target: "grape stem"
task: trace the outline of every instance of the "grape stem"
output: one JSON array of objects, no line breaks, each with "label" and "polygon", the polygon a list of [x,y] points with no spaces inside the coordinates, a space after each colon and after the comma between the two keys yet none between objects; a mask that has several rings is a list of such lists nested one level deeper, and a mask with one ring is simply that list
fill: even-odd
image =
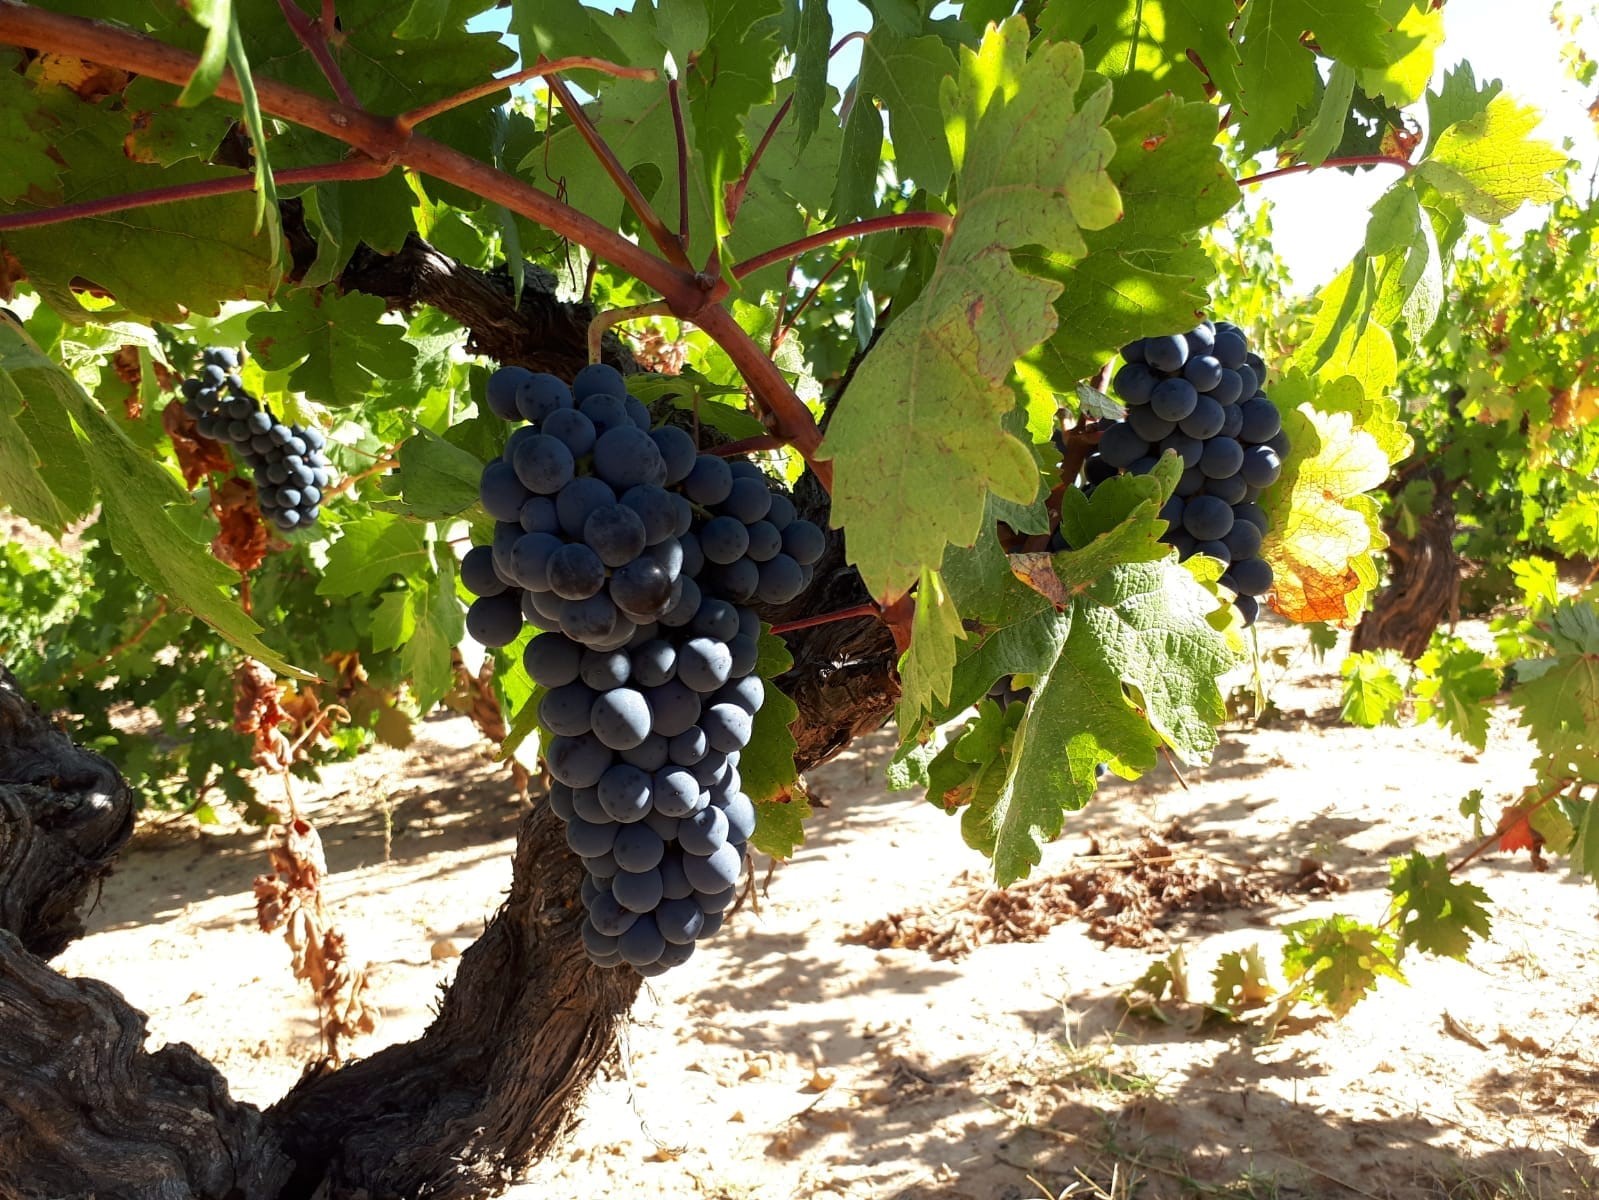
[{"label": "grape stem", "polygon": [[731,271],[735,279],[741,279],[769,265],[842,240],[874,233],[916,228],[928,228],[937,230],[948,236],[953,229],[954,219],[948,214],[928,212],[905,212],[864,219],[828,229],[771,249],[734,265]]},{"label": "grape stem", "polygon": [[[723,280],[695,274],[683,251],[646,204],[643,222],[664,237],[668,262],[623,235],[526,182],[440,142],[403,127],[394,119],[335,102],[269,78],[258,78],[255,86],[263,112],[343,142],[375,161],[371,169],[400,165],[456,186],[506,208],[589,250],[593,255],[655,290],[679,318],[693,322],[723,349],[748,384],[765,423],[808,461],[823,487],[831,490],[831,465],[816,458],[822,437],[814,418],[782,373],[722,304],[731,287]],[[0,0],[0,43],[68,55],[183,87],[200,63],[196,54],[117,26],[34,8],[18,0]],[[642,197],[576,104],[567,111],[597,147],[608,167],[642,203]],[[217,82],[216,95],[224,101],[240,101],[238,78],[228,69]],[[213,193],[174,190],[166,195],[168,201]],[[67,220],[78,214],[56,208],[51,221]],[[551,91],[570,96],[558,79],[551,79]]]},{"label": "grape stem", "polygon": [[865,617],[882,619],[883,613],[875,603],[868,602],[829,612],[810,616],[776,624],[771,627],[771,632],[777,635],[840,621]]},{"label": "grape stem", "polygon": [[1391,165],[1403,167],[1407,172],[1417,165],[1408,159],[1398,156],[1381,154],[1329,158],[1318,164],[1299,163],[1237,180],[1237,186],[1242,187],[1283,176],[1327,168],[1362,166]]},{"label": "grape stem", "polygon": [[604,332],[618,324],[631,320],[654,316],[673,316],[672,308],[665,301],[660,300],[637,305],[611,309],[597,315],[589,324],[587,333],[588,361],[592,364],[601,361],[601,344]]},{"label": "grape stem", "polygon": [[[0,233],[180,201],[215,197],[251,191],[255,185],[254,173],[242,173],[233,177],[197,181],[139,192],[116,195],[49,208],[0,215]],[[280,186],[371,179],[387,174],[392,168],[391,164],[363,157],[275,172],[275,179]]]},{"label": "grape stem", "polygon": [[569,56],[554,60],[542,61],[535,66],[493,79],[481,84],[408,111],[395,118],[396,125],[408,129],[443,113],[535,78],[544,78],[575,69],[590,69],[613,77],[649,81],[659,78],[657,72],[650,68],[633,68],[590,56]]},{"label": "grape stem", "polygon": [[312,56],[338,98],[344,105],[361,108],[357,97],[331,53],[329,39],[335,26],[336,15],[333,0],[324,0],[320,20],[314,20],[298,7],[296,0],[278,0],[279,7],[295,36]]}]

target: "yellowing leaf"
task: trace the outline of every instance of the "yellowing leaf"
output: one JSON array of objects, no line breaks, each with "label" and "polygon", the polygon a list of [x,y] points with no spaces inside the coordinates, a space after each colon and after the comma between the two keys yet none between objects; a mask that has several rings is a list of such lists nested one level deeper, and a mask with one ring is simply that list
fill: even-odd
[{"label": "yellowing leaf", "polygon": [[1565,163],[1568,156],[1546,142],[1528,137],[1540,119],[1535,109],[1519,105],[1503,94],[1495,96],[1480,113],[1445,130],[1416,172],[1439,190],[1458,201],[1467,214],[1487,222],[1499,221],[1515,212],[1525,202],[1543,202],[1559,198],[1563,189],[1550,175]]},{"label": "yellowing leaf", "polygon": [[1080,229],[1105,227],[1121,215],[1120,197],[1105,171],[1116,145],[1102,123],[1111,96],[1104,86],[1075,108],[1084,68],[1080,50],[1071,44],[1044,45],[1029,57],[1027,23],[1016,18],[990,30],[977,50],[962,50],[959,78],[944,80],[942,99],[961,202],[925,290],[890,326],[862,364],[830,427],[822,453],[835,461],[834,518],[849,530],[849,551],[873,596],[892,601],[941,560],[945,544],[972,545],[981,530],[987,492],[1024,504],[1038,493],[1039,473],[1029,448],[1001,424],[1016,402],[1007,380],[1015,361],[1053,332],[1058,284],[1024,274],[1012,263],[1011,250],[1030,243],[1080,257],[1087,251]]}]

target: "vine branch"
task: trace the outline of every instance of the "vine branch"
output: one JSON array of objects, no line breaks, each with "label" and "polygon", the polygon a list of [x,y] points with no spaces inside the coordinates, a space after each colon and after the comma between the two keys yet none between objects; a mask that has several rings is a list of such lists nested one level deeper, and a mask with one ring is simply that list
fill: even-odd
[{"label": "vine branch", "polygon": [[[197,181],[30,211],[0,215],[0,233],[105,215],[111,213],[181,201],[210,198],[252,191],[256,181],[252,171],[231,177]],[[388,174],[393,164],[366,158],[353,158],[331,163],[277,171],[274,176],[279,186],[372,179]]]},{"label": "vine branch", "polygon": [[395,118],[396,125],[408,130],[425,121],[464,105],[535,78],[544,78],[575,69],[590,69],[613,77],[647,81],[655,80],[659,75],[652,68],[634,68],[590,56],[567,56],[559,59],[542,62],[532,67],[492,79],[484,83],[410,110]]},{"label": "vine branch", "polygon": [[552,75],[548,81],[551,90],[559,99],[573,125],[623,196],[629,207],[670,263],[681,269],[691,271],[692,267],[682,246],[653,209],[614,152],[600,134],[562,80]]},{"label": "vine branch", "polygon": [[678,240],[686,254],[690,234],[689,213],[688,154],[686,130],[681,104],[679,80],[673,79],[668,82],[668,93],[675,134],[678,163],[678,201],[679,221]]},{"label": "vine branch", "polygon": [[880,620],[883,614],[875,603],[868,602],[846,608],[780,623],[772,626],[770,631],[774,634],[781,634],[845,620],[867,617]]},{"label": "vine branch", "polygon": [[735,264],[731,270],[735,279],[741,279],[769,265],[842,240],[874,233],[914,228],[928,228],[938,230],[947,236],[953,228],[954,219],[947,214],[928,212],[905,212],[864,219],[828,229],[771,249]]},{"label": "vine branch", "polygon": [[1378,154],[1329,158],[1318,164],[1300,163],[1254,175],[1237,180],[1237,186],[1242,187],[1279,177],[1321,169],[1358,166],[1393,165],[1403,167],[1407,172],[1415,168],[1417,164],[1399,156]]},{"label": "vine branch", "polygon": [[740,177],[728,191],[724,206],[726,218],[730,229],[735,221],[753,174],[783,120],[792,107],[793,99],[792,93],[784,101],[772,118],[761,139],[753,151]]}]

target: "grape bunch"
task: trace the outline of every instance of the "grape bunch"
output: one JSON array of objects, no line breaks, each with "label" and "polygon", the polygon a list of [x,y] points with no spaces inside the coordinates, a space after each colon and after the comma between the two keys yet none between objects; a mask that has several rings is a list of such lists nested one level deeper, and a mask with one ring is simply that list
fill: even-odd
[{"label": "grape bunch", "polygon": [[235,453],[253,470],[259,505],[264,516],[284,531],[310,526],[319,519],[321,499],[333,476],[324,452],[325,438],[318,429],[286,425],[244,389],[238,374],[239,356],[233,349],[213,347],[203,351],[200,374],[183,380],[184,410],[194,419],[202,436],[234,446]]},{"label": "grape bunch", "polygon": [[1235,593],[1235,604],[1247,626],[1259,615],[1259,600],[1273,585],[1272,569],[1259,553],[1269,522],[1256,501],[1279,478],[1289,446],[1277,408],[1261,389],[1267,375],[1264,361],[1249,349],[1244,333],[1230,322],[1205,322],[1184,334],[1143,338],[1121,349],[1124,364],[1116,373],[1112,387],[1127,406],[1126,418],[1103,430],[1096,452],[1085,462],[1085,480],[1090,487],[1121,472],[1148,473],[1167,449],[1182,458],[1183,474],[1160,514],[1169,526],[1163,539],[1177,548],[1181,559],[1200,553],[1219,560],[1226,569],[1220,581]]},{"label": "grape bunch", "polygon": [[551,375],[503,367],[488,380],[487,401],[493,413],[517,424],[501,457],[484,467],[479,495],[497,527],[492,544],[468,550],[461,567],[464,584],[478,597],[468,609],[467,630],[486,647],[508,646],[526,623],[540,630],[523,651],[524,667],[545,693],[539,703],[553,812],[565,823],[568,844],[585,862],[583,942],[591,960],[604,968],[626,964],[651,977],[688,960],[698,940],[716,932],[733,900],[756,809],[743,789],[738,764],[766,695],[756,668],[761,623],[750,602],[782,604],[804,590],[826,545],[821,528],[802,518],[753,463],[700,454],[689,435],[671,425],[652,429],[648,411],[613,368],[597,363],[581,370],[570,386]]}]

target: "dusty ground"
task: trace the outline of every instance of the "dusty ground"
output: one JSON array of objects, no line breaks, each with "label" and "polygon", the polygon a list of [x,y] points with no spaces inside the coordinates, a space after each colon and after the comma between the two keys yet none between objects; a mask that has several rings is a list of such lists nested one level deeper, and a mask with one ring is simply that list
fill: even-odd
[{"label": "dusty ground", "polygon": [[[1344,1020],[1291,1021],[1268,1043],[1238,1028],[1193,1033],[1127,1016],[1118,998],[1160,950],[1104,946],[1074,917],[1035,942],[982,945],[958,960],[844,941],[889,913],[951,911],[982,864],[961,843],[955,823],[912,796],[884,793],[879,769],[891,746],[881,734],[811,776],[822,809],[807,846],[774,876],[757,914],[745,913],[689,965],[648,986],[629,1027],[625,1061],[591,1090],[575,1137],[513,1193],[521,1199],[575,1197],[1029,1200],[1074,1195],[1516,1200],[1599,1196],[1599,900],[1594,886],[1531,870],[1526,857],[1490,856],[1468,872],[1495,900],[1496,937],[1465,964],[1410,961],[1411,988],[1389,983]],[[1363,731],[1336,726],[1337,667],[1300,653],[1263,673],[1285,721],[1229,732],[1212,766],[1187,772],[1188,792],[1165,769],[1133,785],[1115,781],[1048,854],[1042,872],[1062,871],[1087,850],[1130,846],[1176,819],[1191,836],[1180,853],[1226,881],[1277,887],[1310,856],[1351,880],[1351,891],[1323,900],[1296,895],[1179,917],[1158,935],[1183,945],[1201,986],[1220,953],[1258,942],[1275,964],[1278,923],[1336,909],[1373,920],[1381,915],[1387,855],[1411,847],[1457,853],[1472,839],[1455,806],[1474,787],[1496,802],[1525,783],[1528,746],[1504,714],[1480,757],[1437,730]],[[476,935],[506,886],[519,803],[463,719],[432,720],[409,753],[382,751],[334,771],[301,803],[322,829],[333,874],[327,889],[357,954],[368,957],[385,1021],[359,1052],[418,1034],[456,963],[450,952]],[[318,1046],[314,1009],[289,974],[284,943],[254,929],[250,882],[265,860],[254,832],[150,827],[141,833],[62,969],[107,978],[150,1014],[151,1041],[187,1040],[223,1068],[238,1095],[263,1104],[282,1094]],[[1303,639],[1277,629],[1266,642],[1293,648]]]}]

